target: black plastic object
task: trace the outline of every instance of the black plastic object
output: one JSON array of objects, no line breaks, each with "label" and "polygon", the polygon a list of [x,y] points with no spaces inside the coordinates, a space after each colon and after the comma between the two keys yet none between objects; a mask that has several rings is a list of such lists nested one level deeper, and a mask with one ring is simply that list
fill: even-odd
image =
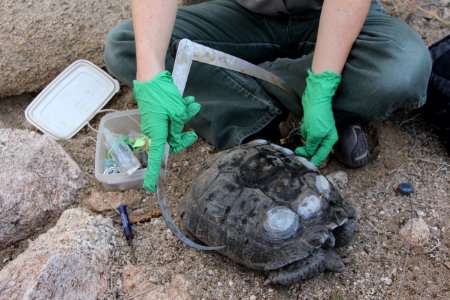
[{"label": "black plastic object", "polygon": [[405,183],[400,183],[397,188],[397,191],[402,194],[408,196],[414,192],[414,188],[411,183],[403,182]]},{"label": "black plastic object", "polygon": [[127,212],[126,207],[127,206],[123,204],[119,206],[120,215],[121,217],[123,230],[125,235],[127,239],[131,239],[133,238],[133,234],[130,222],[129,221]]}]

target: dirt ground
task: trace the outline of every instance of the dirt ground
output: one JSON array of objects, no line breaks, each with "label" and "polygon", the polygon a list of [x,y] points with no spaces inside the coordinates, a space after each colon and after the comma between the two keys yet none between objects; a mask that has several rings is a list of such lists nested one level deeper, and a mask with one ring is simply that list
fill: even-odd
[{"label": "dirt ground", "polygon": [[[359,226],[353,243],[341,252],[352,260],[344,273],[325,273],[310,280],[288,286],[263,286],[264,274],[239,265],[217,253],[201,252],[189,248],[173,237],[161,217],[134,225],[137,265],[144,267],[151,282],[165,286],[169,285],[174,275],[183,274],[188,282],[188,295],[196,299],[450,299],[450,207],[450,160],[445,150],[431,130],[416,111],[404,112],[397,112],[385,121],[371,124],[378,137],[372,152],[372,162],[367,166],[358,170],[347,169],[333,159],[323,173],[327,174],[337,170],[343,170],[348,174],[349,182],[340,193],[353,204],[359,215]],[[420,33],[428,46],[450,33],[449,0],[417,0],[417,5],[412,1],[404,1],[400,6],[391,1],[385,1],[388,11],[403,18]],[[170,208],[176,220],[177,207],[200,166],[216,150],[201,139],[191,147],[180,153],[170,155],[168,179]],[[80,197],[80,206],[85,206],[85,201],[92,193],[105,190],[94,177],[95,131],[85,127],[72,140],[59,142],[81,167],[90,180]],[[141,285],[126,295],[123,290],[122,270],[132,262],[128,245],[124,239],[122,245],[115,253],[111,284],[111,290],[104,298],[132,299],[143,299],[147,288]],[[35,95],[26,95],[1,100],[0,111],[0,128],[32,128],[25,120],[23,112]],[[422,216],[430,229],[430,238],[423,247],[410,247],[398,233],[408,220]],[[111,109],[122,110],[136,107],[129,88],[122,87],[121,91],[106,107]],[[144,191],[140,191],[144,200],[129,206],[129,211],[157,207],[155,196]],[[0,267],[4,266],[26,247],[26,241],[0,253]],[[393,189],[399,182],[411,182],[416,191],[409,197],[396,194]],[[106,213],[117,221],[117,233],[121,236],[120,222],[115,212]],[[98,126],[101,115],[97,115],[91,122],[94,127]]]}]

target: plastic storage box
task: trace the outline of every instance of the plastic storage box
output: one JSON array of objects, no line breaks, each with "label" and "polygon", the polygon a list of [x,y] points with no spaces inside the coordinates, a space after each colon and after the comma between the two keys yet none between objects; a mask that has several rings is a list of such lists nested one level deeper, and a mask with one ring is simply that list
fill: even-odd
[{"label": "plastic storage box", "polygon": [[37,128],[56,139],[69,139],[88,123],[98,112],[119,90],[119,82],[94,64],[86,60],[77,60],[69,66],[54,79],[32,102],[27,108],[25,112],[26,119]]},{"label": "plastic storage box", "polygon": [[102,134],[105,127],[116,133],[127,135],[134,132],[139,134],[140,130],[140,113],[138,109],[116,112],[107,114],[101,119],[97,136],[95,160],[95,176],[97,180],[99,180],[107,191],[113,191],[133,189],[138,189],[142,188],[146,169],[139,169],[130,175],[123,173],[104,175],[104,160],[107,154],[107,149],[105,145],[105,136]]}]

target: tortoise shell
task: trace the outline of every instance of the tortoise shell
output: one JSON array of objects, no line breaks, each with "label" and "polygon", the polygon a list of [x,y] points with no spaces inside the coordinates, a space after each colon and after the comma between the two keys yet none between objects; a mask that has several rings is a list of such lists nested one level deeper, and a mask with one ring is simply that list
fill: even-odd
[{"label": "tortoise shell", "polygon": [[[305,262],[297,268],[290,266],[295,262],[315,260],[314,256],[324,254],[318,249],[325,249],[327,253],[336,246],[346,244],[351,240],[356,224],[356,217],[354,209],[342,199],[339,193],[325,176],[321,175],[315,166],[305,159],[297,156],[290,150],[263,140],[258,140],[217,154],[207,161],[200,170],[184,200],[180,215],[183,225],[190,233],[207,245],[226,245],[218,251],[239,263],[258,270],[276,270],[284,268],[295,269],[304,268]],[[278,283],[288,283],[300,279],[296,277]],[[311,276],[302,271],[303,277]],[[322,269],[326,268],[323,261]]]}]

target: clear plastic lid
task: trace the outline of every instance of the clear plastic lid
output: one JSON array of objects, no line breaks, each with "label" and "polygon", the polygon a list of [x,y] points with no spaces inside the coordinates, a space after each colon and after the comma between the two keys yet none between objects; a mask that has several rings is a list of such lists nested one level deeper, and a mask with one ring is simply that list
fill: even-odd
[{"label": "clear plastic lid", "polygon": [[28,121],[42,131],[57,139],[69,139],[85,126],[89,120],[93,118],[97,113],[119,90],[119,82],[94,64],[86,60],[77,60],[68,67],[51,82],[32,102],[26,109],[25,114]]}]

